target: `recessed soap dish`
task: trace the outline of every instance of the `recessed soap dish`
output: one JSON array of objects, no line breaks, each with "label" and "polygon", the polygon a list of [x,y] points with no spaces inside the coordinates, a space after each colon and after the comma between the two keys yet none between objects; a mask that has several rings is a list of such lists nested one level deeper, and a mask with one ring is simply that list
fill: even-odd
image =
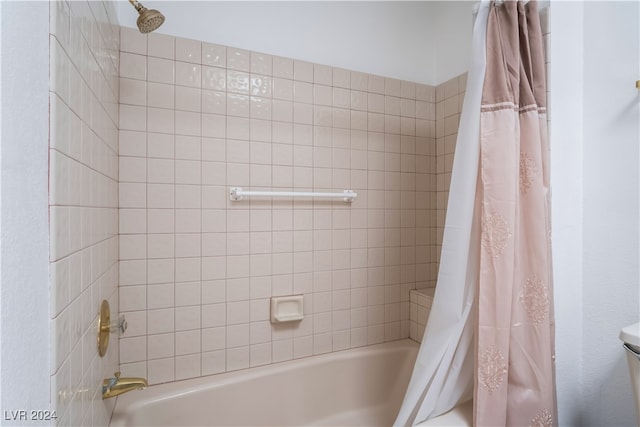
[{"label": "recessed soap dish", "polygon": [[304,319],[303,308],[303,295],[293,295],[293,296],[271,297],[271,323],[277,323],[297,321]]}]

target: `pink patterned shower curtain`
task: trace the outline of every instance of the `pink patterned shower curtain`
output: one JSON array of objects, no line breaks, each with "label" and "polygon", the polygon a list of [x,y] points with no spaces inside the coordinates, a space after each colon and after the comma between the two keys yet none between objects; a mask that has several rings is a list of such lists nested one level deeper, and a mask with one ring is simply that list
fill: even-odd
[{"label": "pink patterned shower curtain", "polygon": [[474,393],[474,423],[478,426],[551,426],[557,424],[555,391],[553,293],[550,243],[549,150],[547,136],[545,66],[543,42],[536,1],[525,4],[521,1],[506,1],[501,5],[491,4],[487,30],[487,61],[482,100],[480,126],[480,164],[477,196],[481,202],[481,235],[480,267],[477,300],[478,318],[476,333],[476,361]]}]

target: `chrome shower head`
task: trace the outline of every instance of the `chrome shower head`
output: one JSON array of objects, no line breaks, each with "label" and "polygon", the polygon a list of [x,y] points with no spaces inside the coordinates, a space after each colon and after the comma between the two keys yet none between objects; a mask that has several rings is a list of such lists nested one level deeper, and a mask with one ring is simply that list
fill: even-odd
[{"label": "chrome shower head", "polygon": [[135,0],[128,0],[135,8],[138,12],[139,16],[137,20],[137,25],[141,33],[148,33],[154,31],[164,23],[165,19],[164,15],[159,11],[154,9],[150,10],[141,5],[142,4]]}]

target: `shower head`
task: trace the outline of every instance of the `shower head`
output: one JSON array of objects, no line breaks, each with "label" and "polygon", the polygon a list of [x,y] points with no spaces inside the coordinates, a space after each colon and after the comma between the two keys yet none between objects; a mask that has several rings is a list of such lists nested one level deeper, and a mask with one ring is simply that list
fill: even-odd
[{"label": "shower head", "polygon": [[164,15],[159,11],[154,9],[150,10],[141,5],[142,4],[135,0],[128,0],[135,8],[138,12],[139,16],[137,20],[137,25],[141,33],[148,33],[154,31],[164,23],[165,19]]}]

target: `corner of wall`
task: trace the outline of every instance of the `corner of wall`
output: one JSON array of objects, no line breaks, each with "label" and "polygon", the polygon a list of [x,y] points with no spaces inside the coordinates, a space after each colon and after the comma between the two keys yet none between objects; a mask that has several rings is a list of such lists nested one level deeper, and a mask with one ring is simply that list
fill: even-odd
[{"label": "corner of wall", "polygon": [[575,425],[582,411],[582,361],[581,356],[583,348],[582,314],[583,252],[583,59],[583,2],[552,2],[550,20],[551,41],[549,54],[553,65],[549,79],[550,101],[549,99],[551,166],[552,210],[554,267],[554,293],[555,305],[562,308],[556,311],[556,372],[561,373],[556,379],[559,411],[559,425]]},{"label": "corner of wall", "polygon": [[115,403],[114,399],[102,401],[102,378],[111,378],[118,369],[118,340],[113,338],[104,358],[98,355],[96,340],[99,307],[102,299],[109,301],[112,318],[119,312],[118,283],[118,142],[119,102],[119,44],[120,30],[113,1],[50,1],[50,16],[49,53],[51,66],[44,71],[50,71],[49,88],[49,156],[43,169],[49,176],[49,221],[50,321],[46,328],[50,333],[49,344],[51,408],[56,411],[58,425],[108,425]]}]

